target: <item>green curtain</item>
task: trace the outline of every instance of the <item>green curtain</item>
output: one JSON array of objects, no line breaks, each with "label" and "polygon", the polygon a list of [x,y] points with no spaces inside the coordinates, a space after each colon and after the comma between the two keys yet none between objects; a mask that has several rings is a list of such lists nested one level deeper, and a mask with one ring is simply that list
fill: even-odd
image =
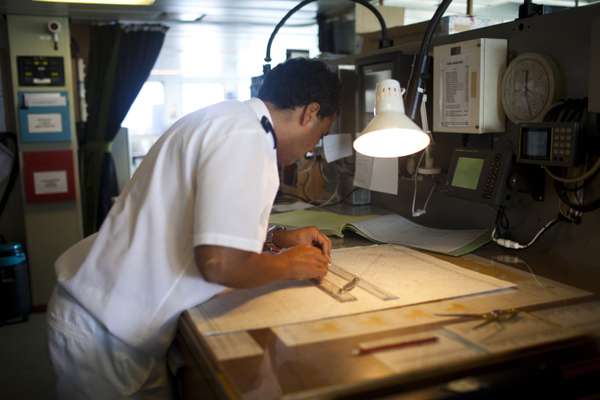
[{"label": "green curtain", "polygon": [[130,25],[112,24],[92,27],[90,35],[90,51],[86,81],[86,97],[88,108],[88,117],[80,144],[80,170],[85,234],[89,235],[99,228],[111,205],[111,199],[118,194],[118,189],[115,166],[111,153],[111,144],[119,129],[122,121],[149,75],[161,49],[168,28],[162,25]]}]

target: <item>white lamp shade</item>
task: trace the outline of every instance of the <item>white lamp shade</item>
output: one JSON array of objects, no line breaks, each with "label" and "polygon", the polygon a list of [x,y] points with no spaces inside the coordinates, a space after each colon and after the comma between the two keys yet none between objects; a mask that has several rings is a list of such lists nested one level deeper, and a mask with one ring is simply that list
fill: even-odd
[{"label": "white lamp shade", "polygon": [[386,79],[378,83],[376,93],[376,114],[358,138],[354,141],[353,146],[356,151],[367,156],[385,158],[400,157],[413,154],[426,148],[430,142],[430,137],[417,125],[405,115],[400,86],[397,80]]}]

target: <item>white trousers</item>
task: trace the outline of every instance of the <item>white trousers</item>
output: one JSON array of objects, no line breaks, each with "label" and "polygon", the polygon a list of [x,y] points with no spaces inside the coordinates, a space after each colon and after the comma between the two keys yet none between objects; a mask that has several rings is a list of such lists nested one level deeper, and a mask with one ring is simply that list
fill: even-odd
[{"label": "white trousers", "polygon": [[172,399],[165,359],[149,356],[133,348],[114,336],[99,322],[94,318],[71,296],[58,285],[49,303],[47,312],[49,353],[55,374],[59,400],[107,399]]}]

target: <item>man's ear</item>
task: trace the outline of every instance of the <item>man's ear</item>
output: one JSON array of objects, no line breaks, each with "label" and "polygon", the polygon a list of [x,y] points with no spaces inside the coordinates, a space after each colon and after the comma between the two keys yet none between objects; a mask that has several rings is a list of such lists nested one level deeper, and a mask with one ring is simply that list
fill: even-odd
[{"label": "man's ear", "polygon": [[320,110],[320,103],[312,102],[304,107],[301,117],[301,125],[304,126],[311,124],[318,120],[318,114]]}]

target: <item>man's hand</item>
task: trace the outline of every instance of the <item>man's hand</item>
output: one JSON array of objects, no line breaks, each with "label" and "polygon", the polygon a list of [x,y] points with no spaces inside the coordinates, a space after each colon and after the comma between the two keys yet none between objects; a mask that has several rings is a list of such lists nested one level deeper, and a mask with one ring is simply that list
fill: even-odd
[{"label": "man's hand", "polygon": [[285,264],[289,270],[289,274],[288,279],[297,280],[314,279],[321,280],[326,274],[328,270],[329,257],[325,256],[321,250],[312,245],[299,245],[285,250],[277,256],[285,260]]},{"label": "man's hand", "polygon": [[330,239],[315,227],[306,227],[292,230],[278,231],[273,234],[273,240],[274,244],[281,248],[288,248],[296,246],[305,245],[311,246],[319,248],[324,256],[330,261],[331,253],[331,247],[332,247]]},{"label": "man's hand", "polygon": [[196,266],[206,281],[216,283],[233,288],[248,288],[260,286],[277,281],[286,280],[323,279],[328,269],[329,258],[323,254],[322,250],[312,245],[303,245],[295,246],[275,255],[266,253],[255,253],[226,247],[206,245],[201,245],[194,248]]}]

